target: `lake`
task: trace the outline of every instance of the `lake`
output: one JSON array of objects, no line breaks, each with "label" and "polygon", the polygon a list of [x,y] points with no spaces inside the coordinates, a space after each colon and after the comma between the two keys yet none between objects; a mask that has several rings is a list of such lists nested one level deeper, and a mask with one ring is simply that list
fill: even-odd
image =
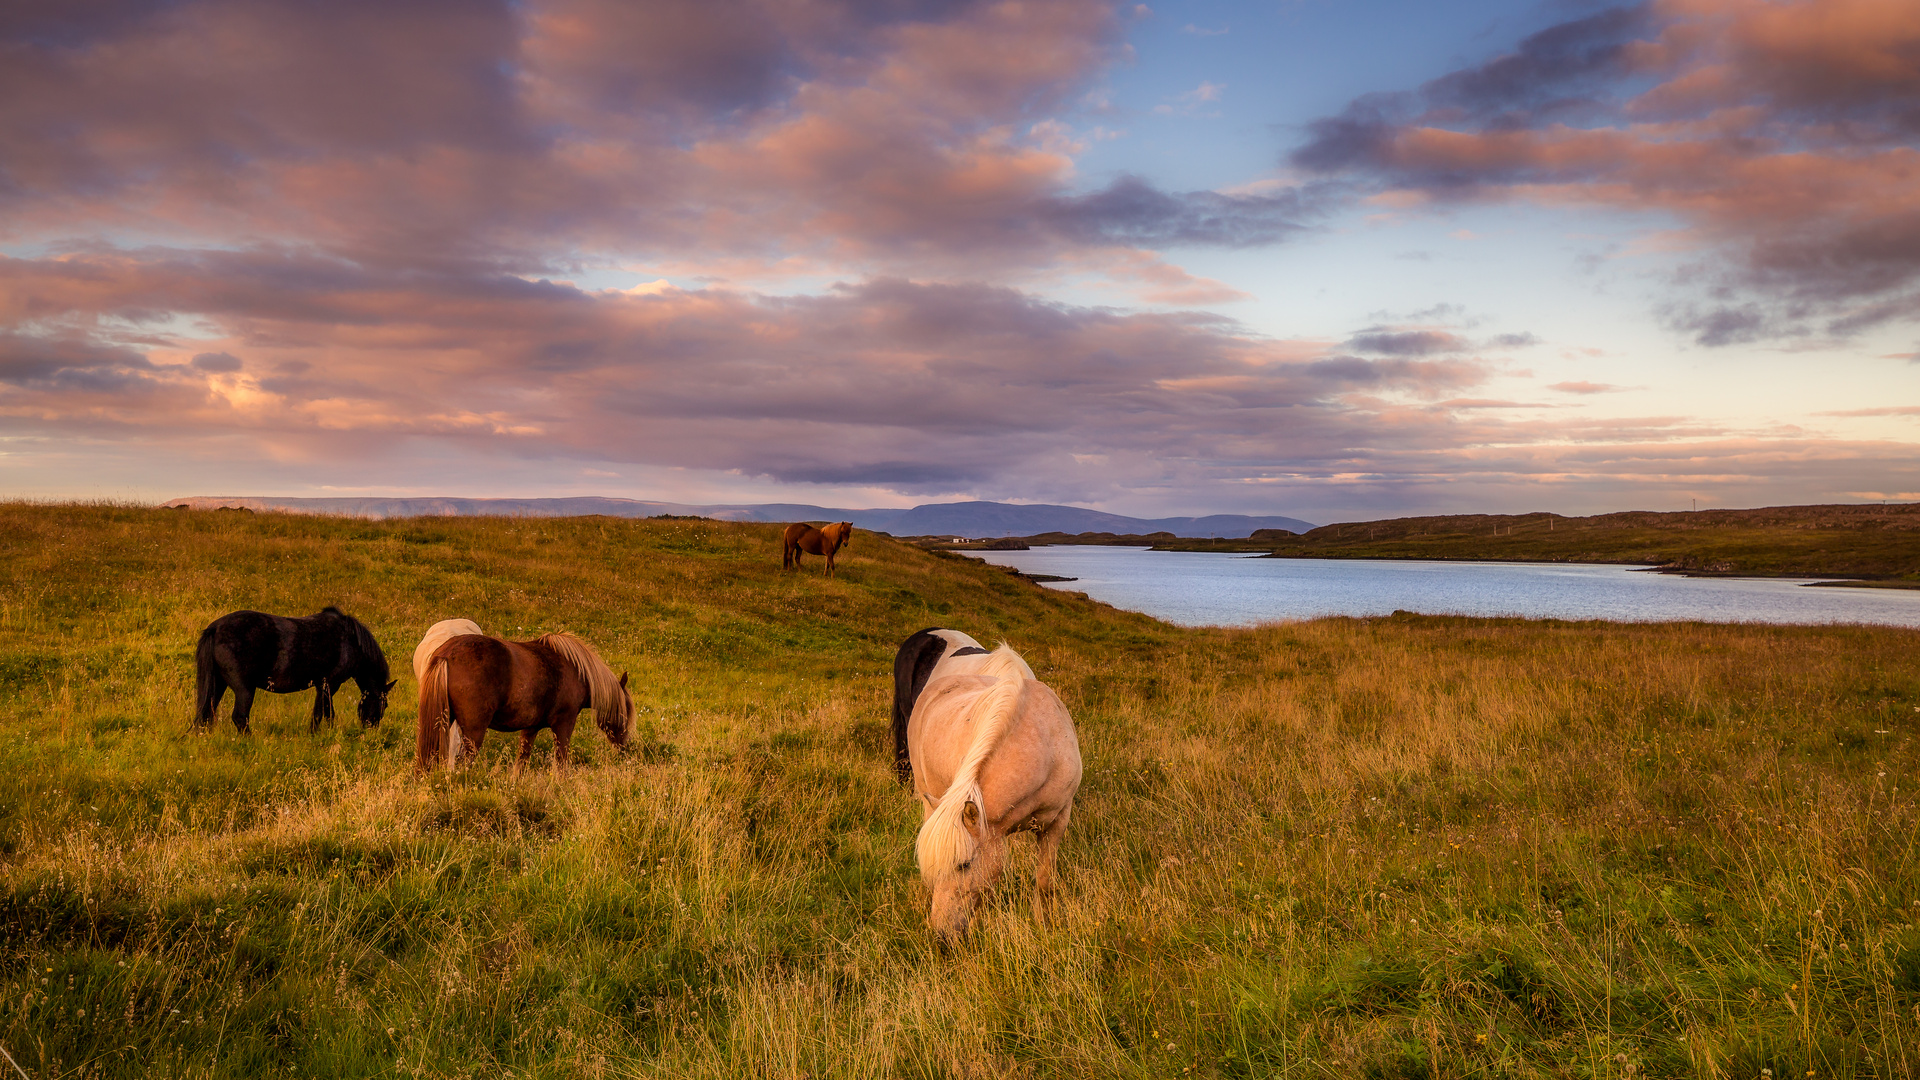
[{"label": "lake", "polygon": [[1156,552],[1141,548],[1056,546],[1020,551],[966,552],[1024,572],[1078,578],[1048,587],[1084,592],[1095,599],[1181,625],[1240,625],[1332,615],[1376,616],[1402,609],[1421,613],[1629,621],[1687,620],[1813,624],[1852,622],[1920,627],[1920,591],[1806,587],[1807,579],[1690,578],[1646,572],[1619,565],[1254,558],[1220,553]]}]

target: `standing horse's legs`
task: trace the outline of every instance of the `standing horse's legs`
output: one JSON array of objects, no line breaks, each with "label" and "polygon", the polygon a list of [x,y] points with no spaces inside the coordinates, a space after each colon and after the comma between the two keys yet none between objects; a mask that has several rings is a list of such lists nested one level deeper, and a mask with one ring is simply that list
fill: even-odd
[{"label": "standing horse's legs", "polygon": [[458,765],[461,760],[476,755],[480,748],[487,729],[484,723],[477,725],[474,731],[468,732],[464,724],[458,719],[454,719],[446,725],[446,762],[450,771]]},{"label": "standing horse's legs", "polygon": [[1034,901],[1034,916],[1037,922],[1046,922],[1056,889],[1056,858],[1066,830],[1071,811],[1071,805],[1063,809],[1037,836],[1038,852]]},{"label": "standing horse's legs", "polygon": [[521,731],[520,746],[513,769],[513,776],[518,777],[531,756],[539,729],[535,728]]},{"label": "standing horse's legs", "polygon": [[242,682],[233,687],[235,700],[232,719],[237,731],[242,734],[249,733],[249,722],[255,689]]},{"label": "standing horse's legs", "polygon": [[215,714],[228,689],[227,685],[217,672],[204,672],[200,675],[197,696],[195,722],[197,728],[209,728],[215,721]]},{"label": "standing horse's legs", "polygon": [[551,725],[554,733],[555,747],[554,769],[558,773],[565,774],[570,768],[570,741],[577,719],[577,713],[573,716],[555,719]]},{"label": "standing horse's legs", "polygon": [[334,718],[333,703],[334,686],[323,679],[315,685],[316,694],[312,707],[310,721],[310,733],[317,732],[323,720],[330,721]]}]

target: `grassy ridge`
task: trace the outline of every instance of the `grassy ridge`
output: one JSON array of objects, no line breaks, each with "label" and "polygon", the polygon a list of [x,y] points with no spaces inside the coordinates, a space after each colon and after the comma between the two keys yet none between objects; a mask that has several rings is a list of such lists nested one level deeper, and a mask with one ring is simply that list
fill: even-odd
[{"label": "grassy ridge", "polygon": [[1920,504],[1783,507],[1670,513],[1634,511],[1581,518],[1541,513],[1518,515],[1449,515],[1326,525],[1301,535],[1266,529],[1246,539],[1178,539],[1165,534],[1143,537],[1049,534],[1023,539],[1030,544],[1104,544],[1149,545],[1157,550],[1269,552],[1275,557],[1477,560],[1646,564],[1692,573],[1755,576],[1828,576],[1920,584]]},{"label": "grassy ridge", "polygon": [[[877,537],[856,536],[836,581],[780,573],[775,527],[687,521],[438,519],[374,523],[306,517],[13,505],[0,514],[0,963],[0,1041],[33,1076],[1350,1076],[1910,1075],[1920,1064],[1920,886],[1915,873],[1914,732],[1920,728],[1920,634],[1898,629],[1582,624],[1448,618],[1335,619],[1249,630],[1180,630]],[[455,613],[516,636],[567,627],[634,676],[642,745],[623,756],[588,731],[568,779],[536,770],[514,781],[504,740],[457,779],[410,776],[412,678],[404,673],[385,726],[336,728],[305,734],[306,694],[257,699],[254,737],[190,734],[193,641],[206,621],[237,606],[303,614],[331,601],[370,624],[399,672],[426,624]],[[918,817],[891,778],[885,719],[892,645],[929,622],[1014,642],[1075,711],[1088,772],[1064,851],[1061,917],[1041,928],[1027,918],[1028,846],[966,947],[944,957],[928,941],[909,847]]]}]

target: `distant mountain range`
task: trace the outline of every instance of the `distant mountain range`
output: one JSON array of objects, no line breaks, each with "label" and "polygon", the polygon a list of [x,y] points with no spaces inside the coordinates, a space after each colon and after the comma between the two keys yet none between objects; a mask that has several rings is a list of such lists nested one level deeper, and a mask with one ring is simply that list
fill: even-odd
[{"label": "distant mountain range", "polygon": [[1048,532],[1142,534],[1165,532],[1188,538],[1244,538],[1259,529],[1279,529],[1304,534],[1315,525],[1291,517],[1232,515],[1141,519],[1063,505],[1024,505],[982,501],[926,504],[909,508],[847,509],[797,504],[698,505],[599,497],[525,499],[222,497],[199,497],[170,500],[164,506],[209,509],[224,507],[379,518],[434,516],[563,516],[604,515],[626,517],[686,515],[752,522],[851,521],[857,528],[907,536],[944,535],[958,537],[1029,536]]}]

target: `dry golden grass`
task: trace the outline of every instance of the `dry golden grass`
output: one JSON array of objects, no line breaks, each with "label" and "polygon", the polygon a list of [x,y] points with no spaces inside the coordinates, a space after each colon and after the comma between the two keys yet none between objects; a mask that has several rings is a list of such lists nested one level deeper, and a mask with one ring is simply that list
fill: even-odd
[{"label": "dry golden grass", "polygon": [[[862,533],[835,581],[779,573],[776,529],[694,522],[366,522],[90,507],[0,507],[0,724],[0,1043],[34,1076],[1407,1076],[1912,1076],[1920,1059],[1920,881],[1915,874],[1914,732],[1920,724],[1920,633],[1890,629],[1564,623],[1442,618],[1335,619],[1249,630],[1179,630]],[[458,778],[411,776],[411,678],[404,675],[385,726],[305,732],[306,695],[261,697],[252,738],[190,733],[192,642],[205,621],[236,606],[303,614],[332,601],[370,623],[398,670],[426,624],[459,613],[508,632],[572,628],[635,678],[641,750],[620,756],[588,732],[574,774],[510,776],[501,740]],[[929,623],[1012,641],[1074,711],[1088,770],[1065,847],[1059,918],[1043,927],[1029,918],[1030,844],[960,950],[944,954],[929,940],[910,846],[919,817],[893,779],[885,723],[892,644]]]}]

